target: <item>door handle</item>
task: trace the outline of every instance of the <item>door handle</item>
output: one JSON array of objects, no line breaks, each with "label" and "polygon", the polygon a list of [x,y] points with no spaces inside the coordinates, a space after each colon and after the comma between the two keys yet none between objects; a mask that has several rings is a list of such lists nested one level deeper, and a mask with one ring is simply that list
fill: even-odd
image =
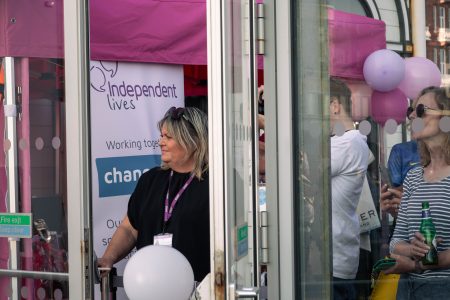
[{"label": "door handle", "polygon": [[230,292],[230,300],[238,299],[247,298],[257,299],[259,294],[259,288],[257,287],[251,287],[247,288],[245,287],[238,289],[235,288],[235,284],[230,284],[229,290]]},{"label": "door handle", "polygon": [[259,294],[259,288],[255,287],[250,287],[252,288],[245,288],[235,290],[236,298],[252,298],[257,299],[257,298]]}]

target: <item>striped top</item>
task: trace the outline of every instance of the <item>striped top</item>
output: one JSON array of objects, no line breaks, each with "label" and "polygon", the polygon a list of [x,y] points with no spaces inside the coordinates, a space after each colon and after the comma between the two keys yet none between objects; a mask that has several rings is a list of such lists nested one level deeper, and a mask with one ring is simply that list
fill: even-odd
[{"label": "striped top", "polygon": [[[409,171],[404,182],[404,190],[396,225],[393,236],[390,243],[390,251],[392,252],[396,244],[402,241],[409,241],[414,237],[414,233],[419,231],[421,220],[421,206],[423,201],[429,201],[431,216],[436,229],[436,236],[441,237],[444,241],[436,247],[438,252],[450,249],[450,176],[438,182],[425,182],[423,178],[423,167],[418,167]],[[440,270],[425,270],[422,274],[412,273],[411,276],[423,278],[434,277],[450,276],[450,269]]]}]

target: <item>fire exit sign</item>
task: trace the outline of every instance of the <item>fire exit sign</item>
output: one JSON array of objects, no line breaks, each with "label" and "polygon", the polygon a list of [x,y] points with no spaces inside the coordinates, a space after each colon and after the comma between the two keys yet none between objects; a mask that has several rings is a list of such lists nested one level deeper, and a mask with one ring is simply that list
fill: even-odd
[{"label": "fire exit sign", "polygon": [[32,217],[31,213],[0,213],[0,237],[25,238],[31,238],[32,234]]}]

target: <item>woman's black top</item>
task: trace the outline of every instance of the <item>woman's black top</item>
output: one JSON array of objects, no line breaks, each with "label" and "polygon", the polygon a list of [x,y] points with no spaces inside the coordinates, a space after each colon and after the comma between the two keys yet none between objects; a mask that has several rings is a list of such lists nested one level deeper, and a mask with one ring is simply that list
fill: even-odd
[{"label": "woman's black top", "polygon": [[[176,203],[171,217],[165,227],[165,233],[173,233],[172,246],[185,256],[193,268],[195,280],[200,282],[210,271],[209,200],[209,173],[204,173],[201,182],[195,177]],[[169,183],[170,170],[163,170],[158,166],[143,174],[140,178],[136,187],[130,198],[128,205],[128,217],[131,224],[138,232],[136,247],[138,250],[145,246],[153,244],[153,239],[155,235],[162,233],[164,220],[164,203]],[[175,196],[190,176],[190,173],[180,173],[174,172],[170,186],[169,206]]]}]

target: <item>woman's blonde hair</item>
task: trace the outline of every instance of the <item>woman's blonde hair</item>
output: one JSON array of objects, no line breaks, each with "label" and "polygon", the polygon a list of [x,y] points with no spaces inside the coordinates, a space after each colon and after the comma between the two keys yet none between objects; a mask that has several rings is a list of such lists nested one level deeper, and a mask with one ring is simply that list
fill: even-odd
[{"label": "woman's blonde hair", "polygon": [[[186,151],[189,156],[192,155],[194,159],[194,168],[192,172],[198,179],[202,179],[202,173],[208,170],[209,163],[208,162],[208,124],[207,115],[199,109],[194,107],[177,108],[173,107],[167,111],[165,115],[158,123],[158,127],[161,132],[163,126],[165,126],[169,135],[173,137],[180,146]],[[163,161],[161,166],[164,170],[169,168]]]},{"label": "woman's blonde hair", "polygon": [[[448,88],[432,87],[427,87],[421,91],[418,98],[428,93],[432,93],[439,109],[442,110],[450,110],[450,92]],[[420,155],[421,161],[422,166],[428,166],[431,161],[430,153],[424,142],[419,140],[418,143],[418,147]],[[445,158],[446,163],[450,165],[450,132],[446,132],[444,142],[442,146],[442,150]]]}]

